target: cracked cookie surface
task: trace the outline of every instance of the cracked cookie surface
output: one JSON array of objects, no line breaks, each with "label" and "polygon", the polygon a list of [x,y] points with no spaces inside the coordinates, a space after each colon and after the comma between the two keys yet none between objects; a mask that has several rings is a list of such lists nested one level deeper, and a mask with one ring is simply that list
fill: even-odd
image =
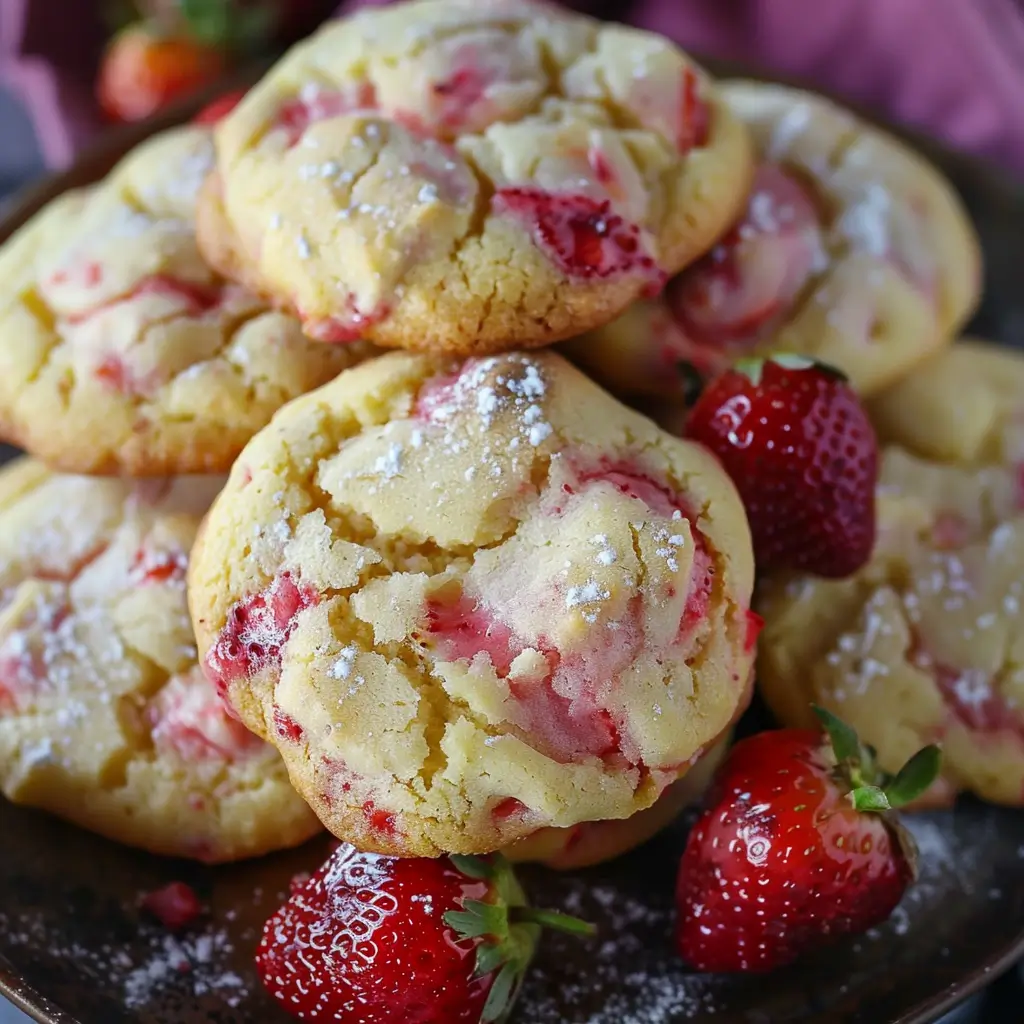
[{"label": "cracked cookie surface", "polygon": [[195,209],[199,188],[214,159],[210,129],[192,125],[163,133],[134,150],[98,185],[59,197],[4,245],[0,257],[0,433],[53,466],[72,472],[141,475],[226,471],[242,446],[284,402],[326,381],[371,351],[366,344],[336,351],[307,341],[294,318],[273,310],[244,289],[221,278],[201,259],[195,237]]},{"label": "cracked cookie surface", "polygon": [[[963,789],[995,802],[1012,805],[1024,803],[1024,509],[1020,482],[1023,451],[1018,444],[1013,460],[962,465],[927,461],[893,445],[884,451],[878,495],[878,538],[871,562],[850,580],[828,581],[807,577],[770,579],[759,586],[758,607],[766,622],[758,662],[758,686],[783,724],[812,726],[811,701],[827,707],[855,727],[864,741],[876,746],[881,764],[893,771],[925,743],[938,742],[943,746],[943,774],[926,798],[934,804],[948,804]],[[1003,425],[1020,439],[1020,427],[1005,419]]]},{"label": "cracked cookie surface", "polygon": [[221,863],[299,844],[319,830],[319,822],[292,788],[279,754],[229,716],[199,666],[184,593],[187,558],[198,524],[223,478],[195,477],[135,482],[54,474],[32,459],[19,459],[0,471],[0,789],[12,801],[48,811],[116,841],[161,854]]},{"label": "cracked cookie surface", "polygon": [[329,385],[288,405],[244,450],[199,536],[188,580],[190,607],[206,671],[249,727],[278,746],[300,791],[332,832],[364,848],[401,855],[491,851],[546,828],[628,816],[649,806],[717,739],[746,705],[756,629],[748,612],[753,566],[748,526],[735,490],[714,459],[701,447],[671,437],[611,398],[554,353],[516,354],[458,362],[397,352],[346,372]]},{"label": "cracked cookie surface", "polygon": [[529,0],[421,0],[361,12],[329,25],[290,52],[217,128],[218,172],[205,191],[200,214],[200,243],[214,265],[299,313],[309,336],[339,343],[360,336],[390,347],[468,354],[543,345],[605,322],[701,254],[737,214],[749,183],[751,156],[747,132],[720,101],[708,76],[669,41],[652,34],[604,23]]},{"label": "cracked cookie surface", "polygon": [[867,408],[880,440],[900,445],[923,458],[972,466],[993,464],[1024,469],[1024,360],[1019,351],[974,338],[962,339],[918,368],[913,374],[868,402]]},{"label": "cracked cookie surface", "polygon": [[679,372],[680,363],[693,364],[703,375],[714,374],[739,357],[783,350],[811,356],[843,370],[860,393],[871,394],[884,389],[949,342],[974,309],[980,293],[980,253],[975,233],[954,191],[936,169],[902,143],[821,97],[779,86],[744,82],[721,82],[720,95],[753,134],[759,162],[743,215],[704,257],[670,282],[663,298],[640,304],[617,321],[573,341],[569,354],[616,394],[683,398],[687,377]]}]

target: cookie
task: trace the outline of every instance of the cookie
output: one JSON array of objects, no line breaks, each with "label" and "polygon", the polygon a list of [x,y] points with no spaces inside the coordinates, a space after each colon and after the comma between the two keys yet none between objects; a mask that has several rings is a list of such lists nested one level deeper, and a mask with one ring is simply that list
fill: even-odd
[{"label": "cookie", "polygon": [[784,350],[811,356],[842,369],[859,392],[871,395],[901,379],[909,370],[946,345],[974,310],[980,292],[980,252],[975,233],[957,196],[938,171],[902,143],[823,98],[784,87],[750,82],[722,82],[721,97],[752,131],[760,161],[743,216],[707,254],[668,284],[664,300],[627,313],[627,320],[573,341],[571,355],[617,394],[684,398],[689,377],[678,368],[689,363],[706,377],[740,357]]},{"label": "cookie", "polygon": [[554,353],[512,354],[466,361],[393,353],[347,372],[325,387],[290,404],[244,449],[192,552],[189,603],[207,673],[249,727],[278,746],[300,791],[332,832],[362,848],[402,856],[490,852],[546,828],[629,816],[650,806],[730,724],[747,702],[755,627],[748,613],[753,567],[748,525],[732,483],[705,449],[662,433],[645,417],[626,409]]},{"label": "cookie", "polygon": [[193,126],[165,132],[134,150],[97,186],[60,197],[0,248],[0,434],[53,466],[70,472],[143,476],[226,470],[247,440],[288,400],[323,383],[370,352],[368,345],[333,350],[307,341],[294,318],[275,311],[242,288],[219,277],[199,256],[194,225],[198,189],[214,158],[210,129]]},{"label": "cookie", "polygon": [[700,380],[699,374],[695,374],[690,360],[691,350],[686,334],[675,318],[663,296],[635,301],[625,312],[610,323],[561,344],[559,351],[617,397],[641,405],[652,399],[674,404],[685,403]]},{"label": "cookie", "polygon": [[640,295],[659,291],[667,277],[701,255],[739,212],[749,184],[752,160],[748,134],[719,99],[709,76],[671,43],[651,33],[603,23],[533,0],[417,0],[371,9],[329,24],[290,51],[217,127],[218,174],[205,191],[200,213],[200,242],[211,263],[298,313],[309,336],[334,343],[361,337],[389,347],[468,355],[547,344],[609,321]]},{"label": "cookie", "polygon": [[298,844],[319,831],[319,823],[291,786],[278,754],[228,715],[200,669],[187,609],[185,586],[186,558],[200,519],[223,478],[191,477],[134,483],[51,473],[35,460],[21,459],[0,471],[0,790],[11,801],[45,810],[116,841],[160,854],[216,862],[231,861]]},{"label": "cookie", "polygon": [[894,771],[924,743],[939,742],[944,752],[942,777],[928,796],[931,803],[948,803],[964,789],[996,803],[1024,804],[1024,615],[1024,518],[1018,468],[1010,463],[963,466],[927,461],[892,445],[884,451],[878,497],[878,540],[871,562],[852,578],[834,582],[804,577],[767,580],[759,590],[759,608],[766,621],[759,654],[758,683],[765,698],[784,725],[812,725],[811,701],[830,708],[856,728],[864,740],[877,748],[880,764]]},{"label": "cookie", "polygon": [[1010,468],[1024,464],[1024,358],[1019,352],[978,339],[962,340],[916,369],[914,373],[868,403],[868,410],[880,439],[900,445],[924,458],[967,465],[999,464]]},{"label": "cookie", "polygon": [[582,823],[568,828],[554,828],[544,829],[513,844],[502,852],[513,862],[539,862],[550,868],[560,870],[577,870],[612,860],[640,846],[671,825],[685,809],[699,803],[729,748],[731,733],[711,746],[682,778],[670,785],[652,806],[625,819]]}]

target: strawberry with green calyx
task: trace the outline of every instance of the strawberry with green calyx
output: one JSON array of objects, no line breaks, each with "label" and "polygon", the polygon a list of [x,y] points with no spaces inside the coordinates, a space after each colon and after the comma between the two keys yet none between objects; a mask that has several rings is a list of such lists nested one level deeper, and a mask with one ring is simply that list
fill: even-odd
[{"label": "strawberry with green calyx", "polygon": [[939,776],[940,752],[934,745],[920,750],[893,776],[879,768],[873,748],[861,743],[853,730],[831,713],[815,707],[825,733],[791,728],[762,733],[737,743],[715,779],[708,806],[689,835],[680,866],[676,892],[676,949],[696,969],[712,972],[761,972],[784,966],[809,951],[848,935],[861,933],[887,919],[916,875],[917,847],[893,811],[919,798]]},{"label": "strawberry with green calyx", "polygon": [[173,102],[193,94],[221,78],[225,71],[240,59],[264,52],[270,45],[282,14],[280,6],[271,0],[247,3],[236,0],[152,0],[121,5],[116,16],[121,26],[111,40],[102,59],[96,93],[104,113],[114,121],[133,122],[151,116]]},{"label": "strawberry with green calyx", "polygon": [[169,33],[139,23],[125,29],[112,39],[103,57],[97,84],[97,98],[107,118],[121,122],[135,122],[151,116],[174,101],[195,93],[219,79],[228,65],[222,51],[184,35]]},{"label": "strawberry with green calyx", "polygon": [[310,879],[296,888],[287,902],[268,920],[256,954],[256,967],[269,993],[289,1012],[299,1017],[357,1024],[485,1024],[506,1020],[543,926],[583,935],[594,934],[589,924],[556,912],[530,908],[508,862],[498,855],[482,858],[400,859],[361,853],[343,843]]},{"label": "strawberry with green calyx", "polygon": [[758,570],[789,569],[830,577],[850,576],[866,563],[873,549],[876,528],[875,492],[878,476],[877,440],[870,422],[854,391],[839,371],[801,356],[778,355],[765,359],[742,360],[710,381],[688,415],[685,434],[715,452],[739,491],[749,518]]}]

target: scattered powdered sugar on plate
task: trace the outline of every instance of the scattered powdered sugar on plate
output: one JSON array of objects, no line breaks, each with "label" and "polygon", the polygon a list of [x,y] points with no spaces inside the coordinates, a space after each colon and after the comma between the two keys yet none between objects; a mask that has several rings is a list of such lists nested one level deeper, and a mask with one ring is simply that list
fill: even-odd
[{"label": "scattered powdered sugar on plate", "polygon": [[[138,937],[131,943],[112,943],[96,948],[86,948],[76,942],[61,938],[38,917],[24,915],[12,920],[0,910],[0,931],[8,948],[44,948],[52,960],[68,960],[81,973],[94,979],[102,990],[116,989],[120,991],[122,1004],[129,1009],[143,1008],[172,988],[177,996],[210,997],[231,1008],[238,1007],[249,994],[247,982],[226,966],[234,949],[226,929],[210,925],[204,930],[175,935],[160,927],[140,923]],[[140,957],[140,945],[146,952]]]},{"label": "scattered powdered sugar on plate", "polygon": [[[630,857],[616,863],[624,868],[613,883],[594,886],[586,877],[558,876],[558,887],[550,886],[559,908],[598,924],[598,936],[581,956],[577,940],[548,933],[524,987],[519,1020],[528,1024],[670,1024],[690,1020],[707,1021],[749,1005],[742,979],[690,973],[674,952],[672,938],[675,857],[659,858],[656,872],[627,872]],[[932,956],[947,957],[957,932],[968,924],[979,899],[998,900],[1004,897],[997,877],[990,873],[985,851],[995,846],[996,823],[961,822],[947,812],[906,815],[903,819],[918,844],[920,876],[889,920],[860,938],[848,940],[842,957],[845,967],[837,991],[868,993],[888,964],[893,964],[894,947],[903,969],[921,963],[924,949]],[[950,907],[949,920],[936,930],[936,907]],[[568,984],[566,964],[583,965]],[[821,963],[830,971],[836,956],[826,953]],[[550,883],[541,876],[536,889],[546,889]],[[545,894],[526,886],[543,903]]]},{"label": "scattered powdered sugar on plate", "polygon": [[[530,1024],[665,1024],[714,1012],[716,993],[728,980],[690,973],[671,951],[672,910],[671,887],[663,900],[651,902],[604,885],[591,888],[583,878],[566,878],[561,910],[600,923],[600,933],[587,954],[588,971],[568,986],[557,966],[572,939],[551,935],[526,980],[523,996]],[[549,976],[548,965],[555,965]]]}]

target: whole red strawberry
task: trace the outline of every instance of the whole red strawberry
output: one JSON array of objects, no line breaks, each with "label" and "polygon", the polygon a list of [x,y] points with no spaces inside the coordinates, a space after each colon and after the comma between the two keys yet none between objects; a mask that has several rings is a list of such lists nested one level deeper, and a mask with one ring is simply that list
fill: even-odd
[{"label": "whole red strawberry", "polygon": [[291,898],[267,921],[256,955],[256,967],[268,991],[290,1013],[301,1018],[355,1024],[467,1024],[505,1020],[535,947],[542,924],[582,934],[592,934],[592,926],[559,913],[529,909],[509,864],[499,856],[484,858],[399,859],[359,852],[343,843],[314,875],[293,890]]},{"label": "whole red strawberry", "polygon": [[815,709],[829,733],[792,729],[761,733],[737,744],[715,780],[709,805],[689,835],[678,874],[676,944],[684,960],[699,970],[711,972],[763,972],[788,964],[809,950],[872,927],[889,916],[916,875],[916,846],[891,811],[917,798],[937,778],[940,752],[933,745],[918,752],[894,778],[877,769],[872,748],[861,745],[852,729],[827,712]]},{"label": "whole red strawberry", "polygon": [[789,568],[828,577],[848,576],[867,563],[875,540],[875,490],[878,472],[877,445],[874,431],[857,397],[838,371],[799,356],[777,356],[764,360],[742,361],[712,380],[689,413],[686,435],[708,447],[718,456],[740,492],[750,523],[758,569]]}]

